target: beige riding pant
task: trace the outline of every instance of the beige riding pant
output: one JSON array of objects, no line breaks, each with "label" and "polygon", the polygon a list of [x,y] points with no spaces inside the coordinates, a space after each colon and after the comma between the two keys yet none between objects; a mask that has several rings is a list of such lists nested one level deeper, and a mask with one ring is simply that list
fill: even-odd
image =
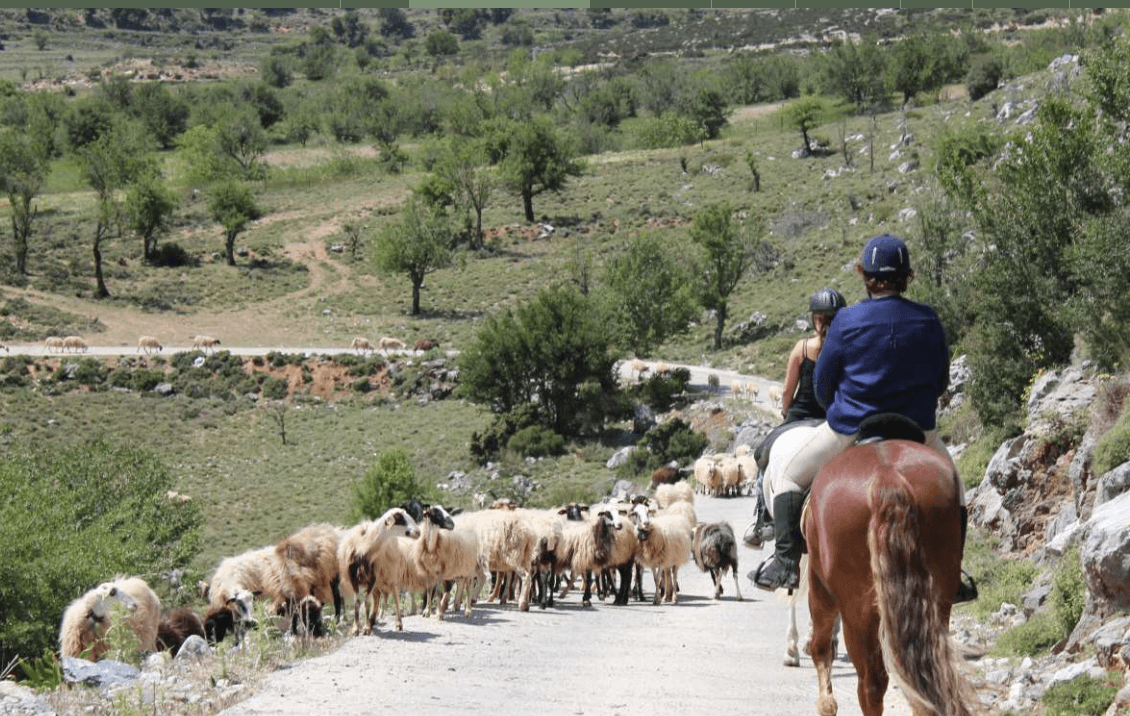
[{"label": "beige riding pant", "polygon": [[[810,430],[802,437],[799,428],[794,430],[800,440],[792,449],[787,449],[790,454],[782,456],[785,461],[766,489],[766,500],[770,505],[773,495],[791,492],[806,492],[822,467],[853,444],[858,435],[846,435],[835,432],[825,422]],[[948,464],[954,465],[952,458],[936,430],[925,431],[925,444],[945,459]],[[961,492],[961,503],[965,504],[964,488]],[[771,467],[767,472],[775,472]]]}]

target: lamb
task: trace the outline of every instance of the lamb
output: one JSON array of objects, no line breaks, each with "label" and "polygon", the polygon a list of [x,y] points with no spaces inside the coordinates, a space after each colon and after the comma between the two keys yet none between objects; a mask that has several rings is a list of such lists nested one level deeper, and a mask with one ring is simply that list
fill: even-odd
[{"label": "lamb", "polygon": [[156,641],[156,650],[169,651],[175,657],[188,637],[194,635],[204,639],[206,635],[203,621],[191,607],[182,607],[162,613],[158,626]]},{"label": "lamb", "polygon": [[[466,603],[464,614],[468,618],[472,616],[472,589],[477,582],[485,577],[482,564],[483,558],[477,534],[472,528],[455,529],[455,523],[449,513],[440,506],[431,506],[425,511],[419,540],[415,543],[412,556],[417,568],[434,583],[450,580],[455,581]],[[440,601],[436,614],[437,620],[442,620],[446,610],[449,596],[446,592]]]},{"label": "lamb", "polygon": [[85,352],[88,350],[88,345],[84,339],[79,336],[71,335],[72,336],[67,336],[62,339],[62,351]]},{"label": "lamb", "polygon": [[350,344],[350,349],[354,350],[363,355],[376,350],[376,347],[366,337],[358,336],[353,338]]},{"label": "lamb", "polygon": [[133,631],[138,639],[138,647],[142,653],[156,650],[156,639],[160,614],[160,602],[156,595],[140,577],[118,578],[99,585],[71,603],[64,612],[60,628],[60,652],[62,656],[82,657],[97,661],[110,649],[103,639],[112,625],[109,601],[118,601],[131,613],[123,620]]},{"label": "lamb", "polygon": [[632,513],[636,516],[639,547],[637,558],[641,566],[649,567],[652,571],[655,583],[655,597],[652,605],[658,605],[662,600],[673,603],[678,603],[677,577],[678,567],[690,560],[692,544],[691,535],[684,518],[679,515],[661,515],[651,518],[645,505],[637,505]]},{"label": "lamb", "polygon": [[192,338],[194,350],[203,350],[205,353],[210,352],[214,352],[216,346],[221,344],[220,340],[214,337],[205,335],[196,335]]},{"label": "lamb", "polygon": [[[528,523],[514,511],[491,509],[457,515],[455,520],[457,528],[472,529],[478,537],[487,568],[503,576],[515,571],[522,580],[522,586],[518,598],[519,611],[528,611],[532,582],[529,578],[529,572],[537,537]],[[501,589],[503,579],[496,580],[494,593],[487,600],[499,599],[500,604],[506,602],[506,595]]]},{"label": "lamb", "polygon": [[139,336],[138,343],[138,352],[144,351],[147,355],[153,352],[161,352],[164,348],[156,337],[147,335]]},{"label": "lamb", "polygon": [[655,497],[656,503],[659,509],[665,509],[675,502],[681,501],[693,505],[694,501],[694,493],[690,485],[685,480],[668,485],[661,485],[657,488]]},{"label": "lamb", "polygon": [[402,340],[390,337],[384,336],[378,340],[378,347],[383,350],[405,350],[406,345]]},{"label": "lamb", "polygon": [[367,608],[374,581],[371,559],[385,547],[384,542],[395,536],[415,537],[420,534],[415,521],[403,508],[392,508],[373,521],[364,521],[345,532],[339,540],[337,554],[339,573],[342,577],[343,592],[348,596],[355,596],[353,635],[359,634],[362,630],[360,610],[363,603]]},{"label": "lamb", "polygon": [[710,573],[715,587],[714,599],[719,600],[723,592],[721,579],[728,568],[731,572],[734,580],[737,601],[742,601],[738,577],[738,550],[732,527],[726,522],[698,524],[693,531],[692,552],[695,563],[701,571]]},{"label": "lamb", "polygon": [[63,348],[63,338],[56,336],[49,336],[44,341],[46,350],[48,353],[55,352],[62,352]]},{"label": "lamb", "polygon": [[213,643],[220,643],[229,630],[233,631],[237,642],[247,628],[254,628],[257,624],[252,611],[253,599],[268,592],[271,571],[276,568],[277,559],[273,545],[224,559],[219,564],[205,590],[205,599],[209,602],[204,622],[207,639]]}]

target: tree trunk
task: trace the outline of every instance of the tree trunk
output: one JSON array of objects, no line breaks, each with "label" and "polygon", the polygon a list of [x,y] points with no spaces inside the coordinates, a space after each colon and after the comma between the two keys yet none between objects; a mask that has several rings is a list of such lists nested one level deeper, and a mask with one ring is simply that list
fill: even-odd
[{"label": "tree trunk", "polygon": [[226,258],[228,266],[236,266],[234,254],[234,245],[236,237],[235,233],[228,233],[225,238]]},{"label": "tree trunk", "polygon": [[532,199],[533,195],[532,188],[527,187],[523,187],[522,194],[525,216],[527,223],[534,223],[535,219],[532,204]]},{"label": "tree trunk", "polygon": [[96,282],[96,298],[105,298],[111,296],[104,282],[102,266],[102,255],[100,249],[100,243],[102,238],[108,227],[104,227],[100,222],[96,228],[96,234],[93,246],[93,251]]},{"label": "tree trunk", "polygon": [[716,325],[714,333],[714,350],[721,350],[722,346],[722,341],[723,331],[728,312],[726,303],[716,308]]},{"label": "tree trunk", "polygon": [[480,207],[476,207],[475,244],[473,248],[477,250],[481,250],[484,248],[484,244],[482,226],[482,215],[483,209]]},{"label": "tree trunk", "polygon": [[413,280],[411,315],[415,316],[420,314],[420,291],[422,284],[422,280]]},{"label": "tree trunk", "polygon": [[809,136],[808,137],[807,131],[802,129],[802,135],[806,152],[810,156],[812,153]]}]

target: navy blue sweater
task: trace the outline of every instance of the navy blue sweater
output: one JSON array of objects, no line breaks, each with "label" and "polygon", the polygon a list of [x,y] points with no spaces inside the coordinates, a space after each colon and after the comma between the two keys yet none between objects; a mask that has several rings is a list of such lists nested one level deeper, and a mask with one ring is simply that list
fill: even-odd
[{"label": "navy blue sweater", "polygon": [[855,434],[864,418],[878,413],[895,412],[913,420],[924,430],[935,429],[937,400],[947,387],[949,379],[949,359],[943,327],[933,309],[897,295],[867,300],[839,311],[831,325],[817,363],[814,376],[816,397],[826,408],[829,427],[840,434]]}]

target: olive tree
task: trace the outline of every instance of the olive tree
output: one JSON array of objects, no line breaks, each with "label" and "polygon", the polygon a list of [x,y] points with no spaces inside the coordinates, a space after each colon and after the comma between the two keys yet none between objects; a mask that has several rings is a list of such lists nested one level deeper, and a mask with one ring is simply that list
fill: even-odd
[{"label": "olive tree", "polygon": [[440,208],[414,197],[407,202],[398,220],[379,233],[374,244],[376,262],[379,269],[387,273],[403,274],[408,277],[412,285],[411,315],[420,315],[420,292],[426,276],[450,263],[455,232],[450,220]]}]

